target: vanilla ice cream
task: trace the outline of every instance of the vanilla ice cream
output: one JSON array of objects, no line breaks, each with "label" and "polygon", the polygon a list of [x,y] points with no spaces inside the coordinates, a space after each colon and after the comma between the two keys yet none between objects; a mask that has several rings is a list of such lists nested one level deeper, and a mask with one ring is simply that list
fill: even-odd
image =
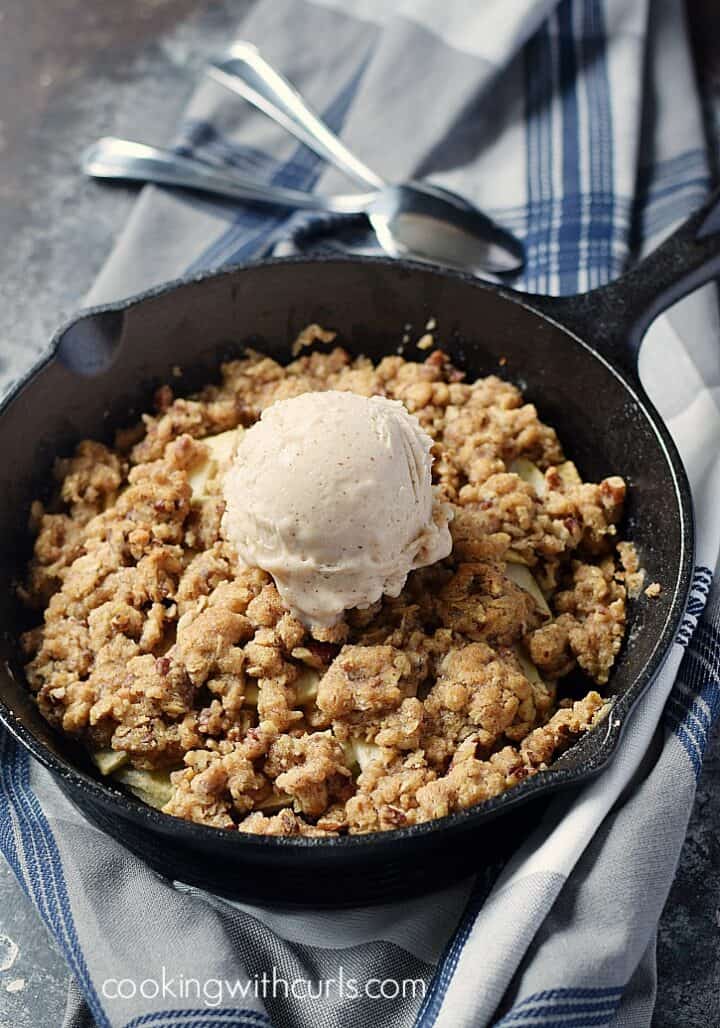
[{"label": "vanilla ice cream", "polygon": [[244,565],[260,567],[271,574],[287,607],[308,626],[331,626],[345,609],[371,605],[383,595],[398,596],[410,571],[445,558],[451,550],[447,508],[435,500],[431,483],[431,440],[401,402],[374,396],[369,398],[348,392],[313,392],[272,404],[242,437],[223,483],[226,506],[222,529]]}]

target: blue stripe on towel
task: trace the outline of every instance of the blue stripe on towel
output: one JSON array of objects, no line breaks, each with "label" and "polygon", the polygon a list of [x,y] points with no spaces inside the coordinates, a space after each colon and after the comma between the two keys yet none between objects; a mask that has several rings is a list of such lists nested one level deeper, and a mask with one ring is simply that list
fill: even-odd
[{"label": "blue stripe on towel", "polygon": [[579,258],[586,266],[586,282],[580,285],[591,289],[600,285],[619,274],[624,267],[628,251],[626,240],[631,210],[629,201],[616,203],[614,188],[614,160],[611,97],[607,67],[604,55],[606,33],[603,4],[598,0],[582,0],[582,26],[579,38],[580,57],[587,98],[586,130],[582,144],[590,164],[590,179],[587,202],[586,238]]},{"label": "blue stripe on towel", "polygon": [[6,732],[0,732],[0,807],[7,820],[15,825],[15,841],[6,850],[7,834],[0,835],[3,852],[61,948],[75,977],[82,986],[88,1003],[98,1024],[102,1026],[109,1025],[90,977],[74,924],[60,853],[48,822],[30,785],[29,774],[29,754],[18,746]]},{"label": "blue stripe on towel", "polygon": [[563,255],[558,267],[558,284],[560,294],[571,294],[579,291],[579,277],[581,238],[583,230],[583,217],[582,188],[580,174],[580,142],[577,79],[578,64],[576,50],[576,37],[572,27],[576,4],[562,2],[557,9],[559,82],[562,108],[562,208],[557,230],[558,255]]},{"label": "blue stripe on towel", "polygon": [[144,1028],[148,1026],[155,1028],[269,1028],[272,1022],[266,1013],[248,1008],[205,1008],[196,1009],[176,1009],[146,1014],[135,1018],[126,1024],[123,1028]]},{"label": "blue stripe on towel", "polygon": [[698,778],[702,770],[703,758],[710,734],[720,715],[720,628],[703,620],[698,624],[682,662],[677,679],[667,703],[664,715],[665,725],[676,737],[684,749]]},{"label": "blue stripe on towel", "polygon": [[0,728],[0,851],[8,862],[28,898],[33,899],[26,877],[21,857],[20,828],[20,819],[10,801],[9,792],[4,781],[10,773],[12,763],[16,760],[18,749],[5,729]]},{"label": "blue stripe on towel", "polygon": [[[601,0],[563,0],[555,14],[525,48],[527,187],[528,197],[525,218],[526,269],[522,286],[532,291],[570,293],[604,283],[622,271],[628,251],[626,240],[632,212],[631,199],[614,195],[611,105],[609,83],[603,53],[605,29]],[[493,211],[499,221],[518,231],[521,212]],[[560,158],[562,184],[555,184],[557,139],[562,142]],[[578,95],[578,65],[582,65],[583,96]],[[580,150],[588,155],[588,169],[581,167]]]},{"label": "blue stripe on towel", "polygon": [[693,573],[690,595],[684,616],[676,637],[676,642],[683,647],[687,647],[691,639],[707,601],[713,578],[712,570],[703,566],[697,566]]},{"label": "blue stripe on towel", "polygon": [[517,1003],[495,1024],[495,1028],[520,1028],[524,1025],[535,1028],[548,1028],[552,1025],[562,1025],[566,1028],[587,1028],[608,1023],[615,1012],[622,996],[624,986],[611,987],[559,988],[535,993]]},{"label": "blue stripe on towel", "polygon": [[434,976],[426,993],[414,1023],[414,1028],[430,1028],[435,1023],[464,947],[475,923],[477,916],[494,881],[494,874],[492,870],[479,876],[467,901],[463,915],[439,962]]},{"label": "blue stripe on towel", "polygon": [[548,1018],[528,1020],[514,1024],[513,1028],[601,1028],[609,1023],[614,1013],[616,1007],[603,1013],[595,1015],[588,1015],[572,1018],[564,1018],[560,1019],[554,1016]]},{"label": "blue stripe on towel", "polygon": [[269,180],[278,163],[271,155],[251,145],[232,142],[222,135],[212,123],[205,120],[188,118],[183,121],[180,130],[181,141],[174,149],[182,156],[196,157],[213,164],[220,164],[234,169],[242,173],[260,178],[264,181]]},{"label": "blue stripe on towel", "polygon": [[556,218],[555,201],[552,195],[552,111],[554,78],[552,70],[552,48],[549,26],[545,23],[524,50],[526,106],[527,207],[525,212],[526,226],[525,240],[526,264],[524,275],[524,287],[532,291],[547,292],[550,288],[551,227]]}]

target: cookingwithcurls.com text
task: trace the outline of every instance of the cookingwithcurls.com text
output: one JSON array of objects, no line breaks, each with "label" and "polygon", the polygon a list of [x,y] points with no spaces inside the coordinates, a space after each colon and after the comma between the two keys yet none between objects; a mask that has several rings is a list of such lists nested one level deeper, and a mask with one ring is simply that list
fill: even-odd
[{"label": "cookingwithcurls.com text", "polygon": [[211,977],[204,980],[170,972],[163,966],[159,977],[148,977],[141,979],[109,977],[101,984],[101,995],[109,1001],[157,1000],[198,1002],[210,1008],[233,1002],[282,998],[300,1001],[369,999],[373,1000],[424,999],[427,983],[421,978],[371,977],[363,980],[351,975],[340,965],[334,977],[312,980],[300,977],[287,977],[274,966],[269,970],[246,978],[228,979]]}]

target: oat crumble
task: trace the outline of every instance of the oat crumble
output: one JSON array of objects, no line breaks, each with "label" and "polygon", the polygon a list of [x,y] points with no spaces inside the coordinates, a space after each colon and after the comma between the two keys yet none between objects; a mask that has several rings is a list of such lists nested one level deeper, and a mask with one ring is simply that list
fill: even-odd
[{"label": "oat crumble", "polygon": [[[164,811],[205,825],[260,834],[326,836],[377,831],[427,821],[495,796],[546,767],[601,717],[606,702],[595,688],[574,702],[562,697],[562,678],[577,667],[600,688],[605,685],[625,632],[628,592],[638,592],[643,580],[633,547],[617,540],[626,487],[619,476],[588,484],[565,458],[559,440],[515,386],[492,375],[470,384],[439,349],[420,364],[392,355],[376,364],[336,347],[329,353],[307,352],[285,367],[256,352],[221,366],[221,382],[189,398],[176,397],[168,385],[156,391],[154,413],[143,416],[143,427],[118,432],[114,449],[88,440],[56,466],[57,497],[47,508],[33,504],[34,553],[20,595],[43,619],[23,637],[29,683],[44,717],[116,767],[150,773],[165,782]],[[270,576],[258,570],[238,570],[232,549],[219,533],[223,502],[217,473],[198,484],[198,468],[208,464],[208,439],[256,421],[264,408],[278,400],[326,388],[400,399],[434,440],[434,481],[454,511],[452,556],[411,574],[400,597],[348,612],[339,624],[312,634],[285,609]],[[335,336],[313,324],[301,334],[293,353]]]}]

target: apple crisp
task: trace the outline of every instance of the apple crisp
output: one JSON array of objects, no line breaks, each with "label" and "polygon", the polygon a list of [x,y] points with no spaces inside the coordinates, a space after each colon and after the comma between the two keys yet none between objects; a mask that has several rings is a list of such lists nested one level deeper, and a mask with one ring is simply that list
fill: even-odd
[{"label": "apple crisp", "polygon": [[[304,353],[286,367],[254,351],[221,367],[221,381],[186,399],[163,385],[140,426],[118,432],[113,448],[83,440],[70,458],[57,461],[55,499],[33,505],[34,554],[19,593],[43,620],[22,637],[28,682],[47,721],[86,745],[101,771],[169,814],[219,828],[269,835],[328,836],[386,830],[428,821],[488,799],[541,772],[599,720],[608,705],[600,693],[624,638],[629,574],[635,589],[638,569],[631,545],[618,539],[626,488],[620,476],[584,483],[556,436],[515,386],[493,375],[468,383],[440,349],[419,364],[394,355],[374,363],[328,347],[333,335],[310,325],[295,351]],[[310,631],[285,608],[269,574],[241,568],[222,532],[222,474],[241,430],[253,424],[269,404],[304,393],[330,389],[400,399],[434,441],[433,479],[440,497],[452,510],[453,553],[446,559],[411,573],[400,596],[347,612],[334,627]],[[573,687],[563,689],[563,679],[573,671]],[[325,348],[306,350],[317,338]]]}]

